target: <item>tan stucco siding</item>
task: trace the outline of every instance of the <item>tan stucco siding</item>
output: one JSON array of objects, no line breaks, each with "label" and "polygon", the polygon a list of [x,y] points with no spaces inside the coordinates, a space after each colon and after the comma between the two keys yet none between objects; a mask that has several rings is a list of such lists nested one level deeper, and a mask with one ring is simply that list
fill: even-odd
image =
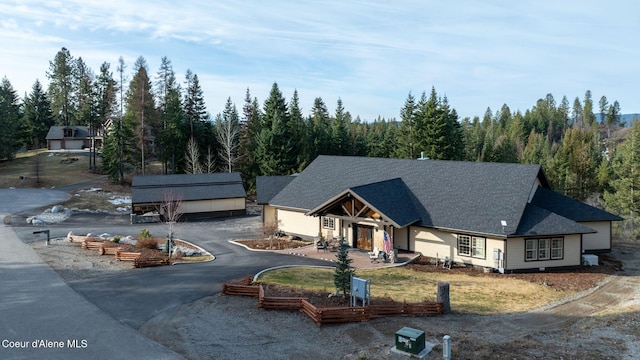
[{"label": "tan stucco siding", "polygon": [[281,230],[288,234],[303,236],[308,237],[313,237],[317,236],[320,230],[320,217],[315,217],[307,216],[302,212],[298,212],[289,210],[277,209],[276,214],[279,226]]},{"label": "tan stucco siding", "polygon": [[220,211],[241,210],[245,209],[245,198],[232,198],[230,199],[207,200],[191,201],[183,201],[181,205],[180,211],[185,214],[194,213],[216,212]]},{"label": "tan stucco siding", "polygon": [[442,259],[446,257],[454,258],[456,252],[457,240],[455,234],[448,233],[432,229],[412,226],[409,231],[409,236],[410,246],[414,251],[419,252],[425,256]]},{"label": "tan stucco siding", "polygon": [[563,259],[557,260],[533,261],[525,261],[525,238],[516,238],[508,239],[507,248],[505,269],[510,270],[545,268],[572,266],[577,266],[581,264],[581,246],[580,235],[564,235]]},{"label": "tan stucco siding", "polygon": [[263,205],[262,213],[263,219],[263,223],[266,224],[276,223],[276,209],[273,207],[269,205]]},{"label": "tan stucco siding", "polygon": [[583,251],[587,252],[591,250],[611,250],[611,226],[609,221],[605,221],[603,222],[585,222],[581,224],[591,228],[597,231],[597,233],[589,234],[584,234],[582,242],[583,247]]},{"label": "tan stucco siding", "polygon": [[410,250],[409,245],[409,229],[410,228],[407,227],[403,228],[395,228],[393,231],[393,247],[397,249],[408,250]]},{"label": "tan stucco siding", "polygon": [[484,258],[480,258],[458,254],[458,234],[432,229],[416,227],[411,227],[410,236],[410,240],[415,247],[415,251],[422,253],[425,256],[437,258],[441,260],[448,257],[456,262],[482,267],[495,267],[496,265],[493,255],[493,250],[498,249],[504,253],[504,240],[488,238],[484,237],[485,254]]}]

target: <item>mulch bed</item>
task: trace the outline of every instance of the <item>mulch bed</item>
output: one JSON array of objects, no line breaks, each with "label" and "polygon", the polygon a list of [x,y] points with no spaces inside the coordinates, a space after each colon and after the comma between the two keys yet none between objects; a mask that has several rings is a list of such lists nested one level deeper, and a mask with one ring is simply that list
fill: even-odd
[{"label": "mulch bed", "polygon": [[580,267],[576,269],[560,271],[549,270],[545,272],[511,274],[485,273],[483,269],[470,267],[456,267],[449,269],[433,265],[433,259],[426,257],[420,257],[411,264],[407,265],[407,268],[417,271],[445,273],[459,273],[471,276],[500,277],[507,277],[524,280],[537,284],[544,284],[558,291],[582,291],[592,288],[608,276],[622,270],[622,263],[618,260],[608,255],[604,254],[599,257],[600,266],[592,266]]},{"label": "mulch bed", "polygon": [[261,250],[278,250],[293,249],[302,247],[310,245],[312,243],[308,242],[299,240],[283,238],[279,239],[275,238],[272,240],[267,239],[249,240],[236,240],[235,242],[242,244],[252,249]]}]

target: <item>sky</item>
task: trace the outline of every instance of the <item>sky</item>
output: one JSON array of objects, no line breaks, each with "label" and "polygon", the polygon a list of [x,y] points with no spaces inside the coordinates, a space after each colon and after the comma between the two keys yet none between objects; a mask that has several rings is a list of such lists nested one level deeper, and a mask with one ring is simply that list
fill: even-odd
[{"label": "sky", "polygon": [[275,82],[288,102],[297,89],[303,114],[308,116],[317,97],[322,98],[330,113],[334,113],[339,98],[348,112],[364,121],[399,118],[400,111],[410,93],[416,97],[434,88],[462,118],[484,115],[488,107],[497,112],[505,103],[513,112],[530,110],[539,99],[551,93],[558,104],[565,95],[571,103],[590,89],[596,110],[601,96],[620,103],[622,113],[640,113],[640,3],[634,0],[478,1],[465,0],[439,1],[426,0],[366,1],[351,0],[296,1],[120,0],[99,1],[87,0],[1,0],[0,5],[0,77],[6,77],[21,98],[29,92],[37,78],[47,88],[49,64],[64,46],[74,58],[81,58],[97,74],[102,63],[109,62],[115,78],[119,58],[123,57],[127,67],[125,73],[131,80],[134,62],[141,56],[146,60],[150,74],[154,80],[163,57],[168,58],[179,81],[183,84],[187,70],[198,75],[209,114],[221,113],[229,97],[241,112],[247,88],[262,106]]}]

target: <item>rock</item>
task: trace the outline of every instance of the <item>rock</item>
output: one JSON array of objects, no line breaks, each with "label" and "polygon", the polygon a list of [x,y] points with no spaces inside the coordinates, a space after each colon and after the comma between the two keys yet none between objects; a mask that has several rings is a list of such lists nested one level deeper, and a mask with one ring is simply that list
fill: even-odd
[{"label": "rock", "polygon": [[60,205],[55,205],[57,206],[52,207],[51,212],[53,213],[57,213],[64,212],[64,206]]},{"label": "rock", "polygon": [[105,240],[113,237],[112,236],[112,235],[108,233],[105,233],[101,234],[97,237],[103,240]]}]

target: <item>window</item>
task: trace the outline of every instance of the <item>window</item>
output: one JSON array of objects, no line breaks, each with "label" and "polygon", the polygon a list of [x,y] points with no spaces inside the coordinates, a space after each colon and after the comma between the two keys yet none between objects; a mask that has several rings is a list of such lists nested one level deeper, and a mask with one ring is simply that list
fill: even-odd
[{"label": "window", "polygon": [[563,239],[561,238],[553,238],[555,239],[551,239],[551,258],[554,259],[562,259],[563,257]]},{"label": "window", "polygon": [[323,228],[326,229],[335,229],[335,223],[334,218],[323,217]]},{"label": "window", "polygon": [[528,239],[530,240],[526,240],[525,255],[525,257],[526,261],[530,261],[537,260],[537,249],[538,243],[537,239]]},{"label": "window", "polygon": [[550,257],[550,239],[539,239],[538,243],[539,249],[538,256],[538,260],[548,260]]},{"label": "window", "polygon": [[478,237],[466,235],[458,235],[458,255],[464,256],[468,256],[476,258],[485,258],[486,254],[486,239],[483,237]]},{"label": "window", "polygon": [[563,259],[563,252],[564,244],[563,238],[543,238],[539,239],[525,239],[525,261],[559,260]]},{"label": "window", "polygon": [[471,249],[470,236],[463,235],[459,235],[458,238],[458,254],[460,255],[467,256],[471,256]]}]

